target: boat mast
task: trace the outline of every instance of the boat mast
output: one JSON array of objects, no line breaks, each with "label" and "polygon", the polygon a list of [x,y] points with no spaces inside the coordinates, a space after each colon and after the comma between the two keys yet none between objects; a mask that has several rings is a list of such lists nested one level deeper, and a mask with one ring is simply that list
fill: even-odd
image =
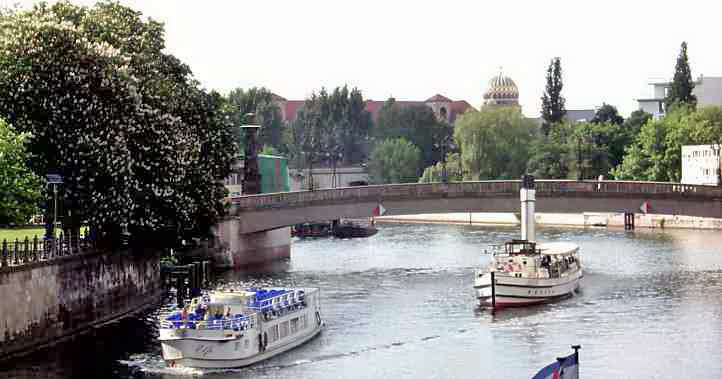
[{"label": "boat mast", "polygon": [[531,242],[535,242],[535,189],[534,176],[525,174],[522,178],[522,186],[520,190],[521,212],[521,239]]}]

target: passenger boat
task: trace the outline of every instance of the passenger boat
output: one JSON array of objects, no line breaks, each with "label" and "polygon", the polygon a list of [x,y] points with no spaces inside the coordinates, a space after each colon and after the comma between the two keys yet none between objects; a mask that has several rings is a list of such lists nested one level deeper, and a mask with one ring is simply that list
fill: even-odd
[{"label": "passenger boat", "polygon": [[249,289],[212,291],[192,300],[185,308],[161,316],[159,335],[163,358],[169,367],[230,368],[247,366],[299,346],[319,334],[324,324],[320,312],[320,291],[316,288],[302,288],[294,289],[282,288],[260,289]]},{"label": "passenger boat", "polygon": [[339,238],[364,238],[369,237],[375,235],[379,230],[371,226],[362,226],[357,224],[350,221],[345,221],[341,223],[335,223],[333,227],[333,233],[334,237]]},{"label": "passenger boat", "polygon": [[583,275],[582,265],[579,256],[579,248],[576,244],[568,242],[558,242],[539,244],[535,243],[535,230],[534,211],[535,201],[534,178],[528,175],[523,178],[520,194],[522,213],[522,239],[506,242],[503,246],[492,248],[490,261],[487,267],[475,270],[474,277],[474,287],[481,306],[489,306],[495,309],[507,307],[533,305],[547,302],[570,296],[579,289],[579,283]]},{"label": "passenger boat", "polygon": [[311,238],[328,237],[332,235],[332,226],[329,222],[322,223],[307,223],[294,225],[291,230],[292,237],[307,238]]}]

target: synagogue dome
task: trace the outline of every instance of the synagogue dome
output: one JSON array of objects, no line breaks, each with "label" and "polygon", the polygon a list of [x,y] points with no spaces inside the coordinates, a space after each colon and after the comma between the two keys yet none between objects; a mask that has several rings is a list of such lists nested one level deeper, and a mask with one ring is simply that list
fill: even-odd
[{"label": "synagogue dome", "polygon": [[485,103],[490,104],[497,104],[497,100],[502,100],[506,103],[511,100],[518,102],[519,93],[516,85],[512,79],[500,73],[500,74],[494,77],[489,81],[487,90],[484,94]]}]

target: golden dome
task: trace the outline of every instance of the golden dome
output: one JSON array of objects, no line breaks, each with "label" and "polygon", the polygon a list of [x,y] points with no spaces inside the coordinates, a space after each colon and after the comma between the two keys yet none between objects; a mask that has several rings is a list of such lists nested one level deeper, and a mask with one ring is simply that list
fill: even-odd
[{"label": "golden dome", "polygon": [[489,82],[488,89],[484,94],[484,100],[518,100],[519,94],[517,86],[512,79],[500,73],[500,74],[492,78]]}]

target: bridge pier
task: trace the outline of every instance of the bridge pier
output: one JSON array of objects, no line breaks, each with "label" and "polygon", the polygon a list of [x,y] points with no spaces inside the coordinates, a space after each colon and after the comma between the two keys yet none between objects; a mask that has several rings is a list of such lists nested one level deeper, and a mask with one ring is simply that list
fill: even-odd
[{"label": "bridge pier", "polygon": [[216,267],[223,268],[237,268],[250,265],[265,263],[290,257],[291,232],[289,227],[285,227],[264,231],[242,234],[240,226],[241,221],[237,219],[227,219],[220,222],[218,226],[218,237],[220,241],[221,249],[217,249],[213,257]]}]

